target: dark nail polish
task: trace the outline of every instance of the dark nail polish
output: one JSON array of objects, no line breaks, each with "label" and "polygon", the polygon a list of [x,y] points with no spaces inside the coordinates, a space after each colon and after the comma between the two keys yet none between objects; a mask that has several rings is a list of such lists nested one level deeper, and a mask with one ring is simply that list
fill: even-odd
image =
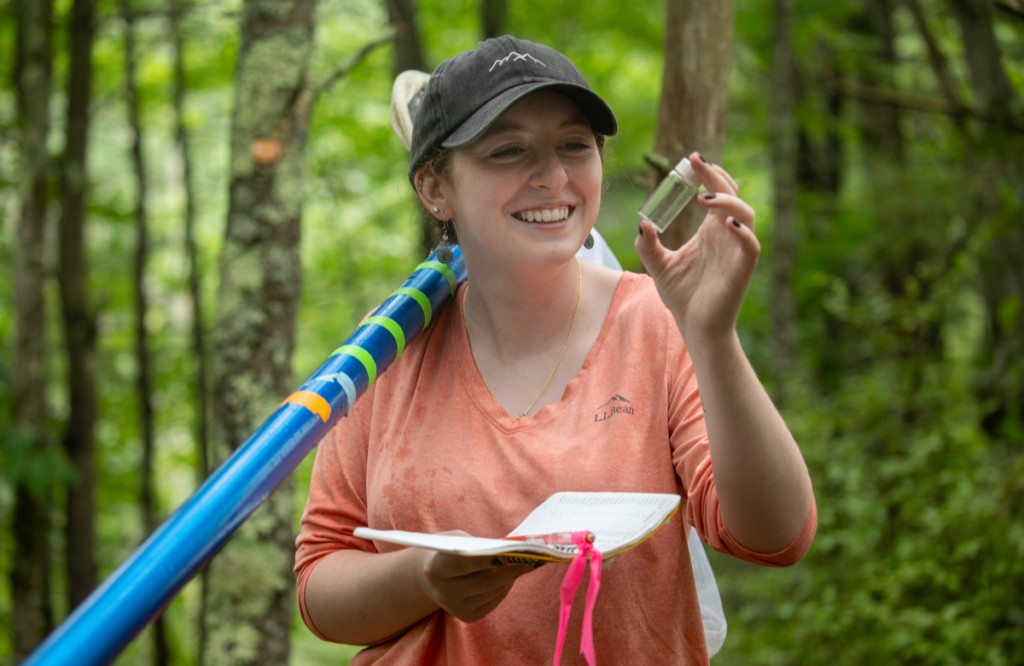
[{"label": "dark nail polish", "polygon": [[642,225],[638,225],[638,232],[640,236],[643,236],[644,232],[643,233]]},{"label": "dark nail polish", "polygon": [[706,164],[710,165],[712,163],[704,157],[701,153],[698,153],[700,160]]},{"label": "dark nail polish", "polygon": [[712,192],[706,192],[701,195],[703,199],[707,200],[711,200],[716,198],[716,193]]},{"label": "dark nail polish", "polygon": [[741,224],[736,218],[731,218],[731,221],[734,226],[738,228],[742,225]]}]

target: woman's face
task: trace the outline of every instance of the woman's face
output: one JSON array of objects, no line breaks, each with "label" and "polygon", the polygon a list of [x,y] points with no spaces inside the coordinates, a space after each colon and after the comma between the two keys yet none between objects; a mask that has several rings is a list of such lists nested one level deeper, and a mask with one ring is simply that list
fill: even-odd
[{"label": "woman's face", "polygon": [[602,161],[596,137],[584,114],[572,100],[558,93],[542,91],[527,96],[511,108],[479,139],[471,145],[452,151],[448,182],[444,186],[449,203],[454,212],[460,244],[468,255],[487,261],[514,260],[566,260],[577,252],[595,223],[600,205],[602,178]]}]

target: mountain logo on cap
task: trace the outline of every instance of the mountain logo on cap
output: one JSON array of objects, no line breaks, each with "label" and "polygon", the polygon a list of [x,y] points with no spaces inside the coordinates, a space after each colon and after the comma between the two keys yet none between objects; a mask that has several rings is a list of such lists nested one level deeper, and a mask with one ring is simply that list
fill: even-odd
[{"label": "mountain logo on cap", "polygon": [[521,54],[515,51],[511,51],[506,57],[494,61],[491,67],[488,71],[493,72],[495,68],[500,67],[510,62],[525,61],[531,61],[546,68],[545,64],[530,54]]}]

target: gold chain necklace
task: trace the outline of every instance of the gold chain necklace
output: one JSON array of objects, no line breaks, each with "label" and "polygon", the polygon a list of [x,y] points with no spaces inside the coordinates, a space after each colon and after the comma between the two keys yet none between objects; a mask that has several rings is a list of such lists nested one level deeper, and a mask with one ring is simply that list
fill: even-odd
[{"label": "gold chain necklace", "polygon": [[[574,330],[580,306],[582,293],[582,272],[579,258],[575,258],[577,270],[577,298],[569,330],[560,352],[559,356],[546,381],[530,403],[515,419],[518,420],[528,415],[534,406],[547,390],[562,363]],[[469,284],[467,283],[462,312],[468,339],[468,316],[467,318]]]}]

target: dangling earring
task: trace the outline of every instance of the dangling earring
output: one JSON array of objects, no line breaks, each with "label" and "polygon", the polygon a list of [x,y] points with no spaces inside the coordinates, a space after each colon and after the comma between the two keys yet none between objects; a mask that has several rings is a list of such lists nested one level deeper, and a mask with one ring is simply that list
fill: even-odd
[{"label": "dangling earring", "polygon": [[448,227],[450,220],[442,220],[441,239],[440,246],[436,254],[437,260],[443,264],[447,264],[450,263],[453,257],[453,253],[449,245]]},{"label": "dangling earring", "polygon": [[593,248],[595,243],[594,237],[593,237],[592,233],[588,233],[588,235],[584,242],[584,247],[589,250]]}]

